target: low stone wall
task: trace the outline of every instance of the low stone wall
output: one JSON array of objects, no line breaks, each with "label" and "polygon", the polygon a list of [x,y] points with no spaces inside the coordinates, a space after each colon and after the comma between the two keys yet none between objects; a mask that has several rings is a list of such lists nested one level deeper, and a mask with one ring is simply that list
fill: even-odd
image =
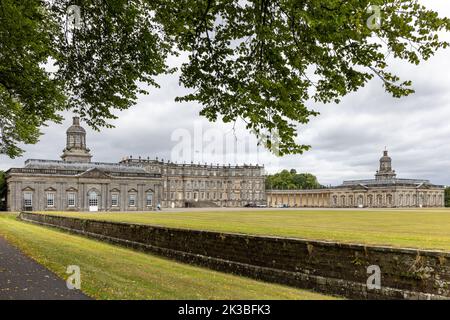
[{"label": "low stone wall", "polygon": [[[19,216],[22,220],[55,227],[109,242],[142,250],[185,262],[210,268],[216,270],[233,273],[267,281],[308,289],[323,293],[342,296],[355,299],[450,299],[450,253],[439,251],[420,250],[346,244],[331,242],[213,232],[120,223],[72,218],[23,212]],[[380,266],[381,274],[381,289],[368,289],[366,284],[369,276],[367,268],[372,265]]]}]

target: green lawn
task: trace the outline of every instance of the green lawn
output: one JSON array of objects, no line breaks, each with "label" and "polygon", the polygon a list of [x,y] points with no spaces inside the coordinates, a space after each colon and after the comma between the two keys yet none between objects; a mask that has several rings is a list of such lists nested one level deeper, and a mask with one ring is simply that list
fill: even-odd
[{"label": "green lawn", "polygon": [[81,269],[82,291],[92,297],[99,299],[330,299],[331,297],[289,287],[271,284],[191,266],[139,252],[58,231],[54,229],[38,226],[16,220],[16,214],[0,214],[0,235],[19,248],[28,255],[57,274],[62,278],[66,278],[65,270],[68,265],[78,265]]},{"label": "green lawn", "polygon": [[450,210],[442,209],[383,210],[382,210],[281,210],[252,210],[207,212],[199,211],[177,212],[121,213],[49,213],[84,218],[167,226],[174,227],[264,235],[272,235],[310,239],[333,240],[344,242],[372,244],[402,247],[423,248],[450,250]]}]

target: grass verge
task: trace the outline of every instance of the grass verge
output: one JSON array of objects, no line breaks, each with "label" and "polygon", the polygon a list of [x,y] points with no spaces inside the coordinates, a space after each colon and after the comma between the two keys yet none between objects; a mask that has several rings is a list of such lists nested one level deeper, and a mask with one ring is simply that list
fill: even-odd
[{"label": "grass verge", "polygon": [[213,271],[176,262],[151,255],[112,245],[48,228],[18,221],[15,214],[0,214],[0,235],[34,259],[62,278],[67,278],[65,272],[68,265],[79,265],[81,270],[82,291],[95,299],[333,299],[327,296],[284,286],[266,283],[246,278]]}]

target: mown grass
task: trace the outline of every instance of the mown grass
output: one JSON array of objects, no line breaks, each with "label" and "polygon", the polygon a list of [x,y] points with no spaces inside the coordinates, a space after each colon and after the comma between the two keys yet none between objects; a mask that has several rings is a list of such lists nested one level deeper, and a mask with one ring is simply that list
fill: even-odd
[{"label": "mown grass", "polygon": [[65,272],[68,265],[78,265],[81,269],[82,291],[95,299],[331,299],[331,297],[289,287],[261,282],[246,278],[217,272],[180,263],[139,252],[40,226],[18,221],[15,214],[0,214],[0,235],[19,248],[26,254],[48,268],[62,278],[67,278]]},{"label": "mown grass", "polygon": [[350,243],[358,243],[417,248],[450,250],[450,210],[442,209],[383,210],[382,210],[253,210],[208,212],[198,211],[173,212],[123,213],[81,213],[55,212],[47,213],[75,217],[133,223],[160,225],[172,227],[208,230],[263,235],[268,235],[323,240],[331,240]]}]

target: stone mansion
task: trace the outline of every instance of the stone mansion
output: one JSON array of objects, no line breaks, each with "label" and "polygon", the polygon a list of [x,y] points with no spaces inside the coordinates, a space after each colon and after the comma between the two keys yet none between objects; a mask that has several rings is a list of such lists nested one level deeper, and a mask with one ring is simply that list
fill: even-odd
[{"label": "stone mansion", "polygon": [[351,208],[359,207],[380,208],[436,207],[444,207],[444,193],[445,187],[432,184],[429,180],[396,178],[396,173],[392,168],[392,159],[388,156],[388,151],[384,151],[383,155],[379,161],[380,165],[374,179],[344,181],[340,186],[328,188],[312,190],[267,190],[267,201],[269,206],[312,207]]},{"label": "stone mansion", "polygon": [[86,145],[86,132],[79,122],[79,118],[75,117],[72,125],[67,131],[66,147],[63,151],[62,160],[26,160],[24,168],[11,168],[6,173],[8,189],[7,196],[7,207],[9,211],[31,210],[40,211],[142,211],[154,210],[158,203],[162,207],[238,207],[248,204],[266,204],[263,167],[257,165],[227,166],[200,164],[178,164],[161,160],[154,160],[129,157],[117,163],[105,163],[91,162],[92,155]]},{"label": "stone mansion", "polygon": [[387,151],[381,156],[379,169],[375,175],[375,179],[346,181],[341,185],[336,187],[312,190],[265,190],[264,166],[255,165],[232,166],[199,164],[179,164],[168,161],[127,157],[116,163],[91,162],[92,155],[86,145],[86,132],[80,125],[79,118],[75,117],[72,125],[67,131],[66,146],[60,160],[26,160],[24,168],[11,168],[6,172],[7,188],[7,210],[12,211],[132,211],[144,211],[153,210],[159,205],[166,208],[185,207],[241,207],[248,204],[269,206],[350,208],[355,207],[393,208],[412,207],[444,207],[444,186],[435,185],[427,180],[397,178]]}]

